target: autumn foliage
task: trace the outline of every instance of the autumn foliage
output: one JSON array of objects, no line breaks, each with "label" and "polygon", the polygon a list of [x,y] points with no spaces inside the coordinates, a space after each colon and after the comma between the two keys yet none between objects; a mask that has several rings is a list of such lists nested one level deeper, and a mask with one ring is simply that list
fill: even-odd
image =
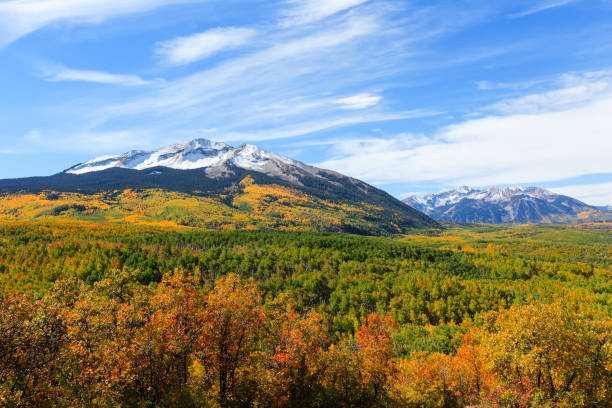
[{"label": "autumn foliage", "polygon": [[[600,232],[577,233],[583,241],[592,236],[593,245],[535,243],[507,244],[504,236],[495,246],[473,240],[468,251],[458,247],[458,237],[415,237],[420,247],[396,241],[334,235],[261,233],[191,233],[100,225],[97,230],[77,224],[0,225],[0,407],[389,407],[427,408],[476,407],[485,408],[578,407],[591,408],[612,406],[612,320],[610,316],[610,276]],[[493,233],[526,233],[517,229]]]},{"label": "autumn foliage", "polygon": [[22,407],[218,406],[323,407],[329,406],[360,407],[391,406],[442,407],[463,406],[522,407],[548,406],[553,407],[605,406],[612,401],[612,345],[610,320],[580,313],[560,304],[520,306],[484,315],[483,324],[468,331],[455,355],[416,352],[406,359],[395,358],[392,334],[396,326],[391,316],[368,315],[354,334],[342,335],[333,342],[322,317],[315,312],[299,313],[283,298],[265,308],[262,295],[256,284],[231,275],[219,279],[211,291],[197,288],[192,277],[176,271],[167,275],[155,288],[138,285],[129,274],[120,273],[89,288],[75,280],[57,282],[54,292],[38,302],[21,295],[0,295],[0,331],[0,405]]}]

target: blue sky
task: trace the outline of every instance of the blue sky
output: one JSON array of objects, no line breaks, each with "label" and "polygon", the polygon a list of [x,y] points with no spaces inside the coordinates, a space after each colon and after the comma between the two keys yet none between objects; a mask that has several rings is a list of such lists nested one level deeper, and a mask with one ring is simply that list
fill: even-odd
[{"label": "blue sky", "polygon": [[542,186],[599,205],[612,204],[612,3],[605,0],[477,0],[455,1],[331,0],[0,0],[0,178],[53,174],[98,155],[136,149],[150,149],[199,136],[236,145],[248,143],[368,181],[398,197],[453,188],[460,185],[483,186],[517,184]]}]

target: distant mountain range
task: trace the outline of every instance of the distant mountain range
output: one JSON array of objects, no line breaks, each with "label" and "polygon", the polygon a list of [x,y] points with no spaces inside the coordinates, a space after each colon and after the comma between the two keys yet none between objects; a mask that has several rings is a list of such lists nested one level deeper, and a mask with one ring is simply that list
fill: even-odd
[{"label": "distant mountain range", "polygon": [[560,195],[538,187],[513,187],[478,189],[465,186],[454,190],[431,194],[421,197],[413,196],[403,200],[407,204],[427,214],[436,220],[461,223],[571,223],[595,221],[612,221],[612,214],[603,209],[588,205],[571,197]]},{"label": "distant mountain range", "polygon": [[179,225],[220,229],[257,228],[340,231],[364,234],[384,234],[401,233],[413,228],[439,227],[437,222],[386,193],[368,184],[332,171],[320,169],[250,145],[243,145],[237,148],[204,139],[196,139],[183,143],[175,144],[156,151],[132,151],[122,154],[102,156],[74,166],[61,173],[46,177],[0,180],[0,218],[11,219],[70,218],[84,220],[161,225]]}]

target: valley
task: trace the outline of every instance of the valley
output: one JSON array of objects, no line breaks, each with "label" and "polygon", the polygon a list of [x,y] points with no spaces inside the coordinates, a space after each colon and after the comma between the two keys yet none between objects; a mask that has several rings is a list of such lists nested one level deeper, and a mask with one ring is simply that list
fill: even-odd
[{"label": "valley", "polygon": [[612,402],[612,336],[612,226],[591,216],[605,211],[537,188],[463,189],[402,202],[367,183],[247,145],[236,148],[201,138],[149,152],[137,151],[100,157],[51,176],[0,180],[0,355],[0,407],[221,407],[529,407],[542,403],[589,407],[584,401]]},{"label": "valley", "polygon": [[612,1],[563,0],[461,1],[427,0],[0,0],[0,408],[612,408]]},{"label": "valley", "polygon": [[[612,231],[604,226],[448,226],[389,238],[297,231],[205,231],[193,228],[55,218],[35,221],[2,221],[0,227],[0,345],[10,359],[17,358],[11,342],[29,339],[15,367],[1,365],[0,375],[20,396],[0,386],[1,402],[19,401],[40,406],[60,400],[91,406],[72,386],[86,383],[93,394],[117,407],[148,403],[158,406],[199,406],[206,401],[221,401],[221,406],[240,404],[291,406],[436,406],[510,403],[522,400],[560,401],[576,407],[582,399],[610,401],[610,329],[612,325]],[[231,385],[221,395],[218,386],[222,367],[206,356],[225,352],[207,341],[218,336],[239,355],[219,355],[236,370]],[[538,385],[538,369],[553,377],[553,387],[567,387],[563,394],[556,394],[548,383]],[[45,366],[30,366],[41,357],[44,352]],[[531,360],[535,352],[549,360]],[[214,316],[224,319],[224,332]],[[564,345],[550,349],[549,343]],[[548,324],[561,321],[553,329]]]}]

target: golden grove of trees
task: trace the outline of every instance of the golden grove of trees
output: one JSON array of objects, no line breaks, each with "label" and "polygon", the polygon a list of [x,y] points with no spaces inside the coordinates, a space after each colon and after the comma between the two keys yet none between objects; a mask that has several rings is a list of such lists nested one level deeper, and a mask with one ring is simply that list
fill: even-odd
[{"label": "golden grove of trees", "polygon": [[562,303],[518,305],[484,314],[469,327],[455,354],[414,352],[407,358],[398,357],[392,338],[397,326],[390,315],[368,314],[353,333],[331,333],[325,319],[313,310],[298,312],[287,295],[265,304],[257,283],[232,274],[219,278],[211,289],[198,286],[192,276],[180,270],[165,275],[160,284],[145,286],[137,282],[133,273],[119,270],[89,287],[77,279],[61,279],[42,299],[34,300],[24,294],[0,292],[0,407],[462,407],[612,407],[612,322],[608,316]]}]

